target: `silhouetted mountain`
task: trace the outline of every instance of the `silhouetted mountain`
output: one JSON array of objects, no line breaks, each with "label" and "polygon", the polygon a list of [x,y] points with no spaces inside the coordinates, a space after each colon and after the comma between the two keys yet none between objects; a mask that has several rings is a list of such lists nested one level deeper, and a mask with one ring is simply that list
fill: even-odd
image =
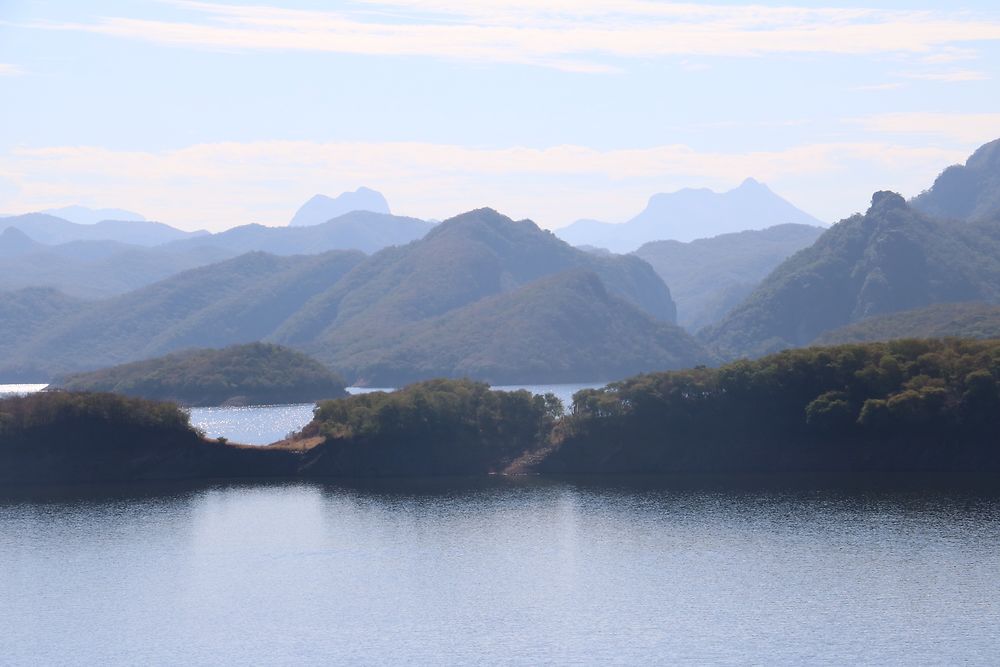
[{"label": "silhouetted mountain", "polygon": [[302,227],[270,227],[254,224],[237,227],[220,233],[207,235],[174,243],[170,247],[175,250],[197,247],[214,247],[236,255],[252,251],[264,251],[278,255],[311,254],[333,250],[360,250],[368,254],[393,245],[401,245],[420,238],[432,228],[432,224],[415,218],[363,211],[353,211],[320,224]]},{"label": "silhouetted mountain", "polygon": [[737,305],[778,265],[796,252],[812,244],[824,232],[823,228],[796,224],[785,224],[758,231],[745,231],[684,243],[677,241],[656,241],[643,245],[634,254],[647,261],[670,288],[678,309],[678,323],[693,332],[719,320],[732,308]]},{"label": "silhouetted mountain", "polygon": [[261,253],[252,253],[223,262],[184,272],[162,281],[118,297],[86,305],[73,315],[50,320],[0,358],[0,376],[6,377],[6,368],[33,364],[44,369],[46,377],[145,359],[191,347],[219,347],[265,339],[313,296],[327,289],[365,257],[359,252],[333,251],[325,254],[303,257],[278,257]]},{"label": "silhouetted mountain", "polygon": [[651,241],[668,240],[690,241],[739,231],[761,229],[781,224],[793,223],[813,226],[820,225],[820,221],[797,208],[754,179],[746,179],[738,188],[719,194],[708,189],[684,189],[673,193],[653,195],[644,210],[629,221],[619,224],[606,223],[593,220],[582,220],[555,231],[559,236],[573,245],[588,245],[606,248],[616,252],[630,252]]},{"label": "silhouetted mountain", "polygon": [[981,147],[970,156],[965,165],[955,165],[948,168],[938,176],[931,188],[913,199],[911,203],[913,207],[929,215],[945,218],[969,221],[1000,220],[1000,138]]},{"label": "silhouetted mountain", "polygon": [[391,214],[388,203],[382,194],[366,187],[361,187],[353,192],[345,192],[334,198],[319,194],[315,195],[300,208],[289,222],[289,226],[304,226],[320,224],[354,211],[365,211],[384,214]]},{"label": "silhouetted mountain", "polygon": [[767,277],[745,302],[733,310],[723,321],[701,332],[700,337],[722,355],[758,355],[809,343],[824,332],[875,315],[916,308],[939,302],[982,301],[994,303],[1000,300],[1000,225],[945,222],[927,217],[908,206],[901,196],[890,192],[876,192],[866,215],[856,215],[833,226],[812,246],[792,256]]},{"label": "silhouetted mountain", "polygon": [[159,222],[106,220],[93,224],[78,224],[53,216],[41,213],[32,213],[0,219],[0,231],[9,227],[16,227],[34,240],[47,244],[58,244],[83,240],[112,240],[135,245],[154,246],[172,241],[206,234],[206,231],[186,232]]},{"label": "silhouetted mountain", "polygon": [[77,224],[94,224],[105,220],[126,221],[146,221],[145,217],[137,213],[121,209],[112,208],[94,209],[78,205],[72,205],[59,208],[46,209],[39,212],[58,217]]},{"label": "silhouetted mountain", "polygon": [[379,336],[379,345],[362,345],[355,353],[342,353],[339,348],[308,345],[308,349],[328,349],[333,362],[353,380],[375,386],[397,386],[432,377],[474,377],[494,384],[539,383],[610,380],[645,371],[686,367],[711,362],[711,356],[688,334],[675,325],[657,321],[631,303],[611,294],[595,273],[584,270],[573,270],[545,277],[513,290],[490,296],[436,317],[403,326]]},{"label": "silhouetted mountain", "polygon": [[299,352],[281,346],[259,343],[252,343],[217,349],[188,350],[157,358],[69,376],[56,381],[55,386],[70,391],[106,392],[157,400],[167,400],[191,406],[244,405],[263,405],[312,402],[347,396],[342,380],[320,363]]},{"label": "silhouetted mountain", "polygon": [[905,338],[947,338],[1000,339],[1000,306],[980,303],[947,303],[928,306],[923,308],[867,318],[855,323],[826,332],[814,342],[818,345],[828,345],[844,343],[884,341]]}]

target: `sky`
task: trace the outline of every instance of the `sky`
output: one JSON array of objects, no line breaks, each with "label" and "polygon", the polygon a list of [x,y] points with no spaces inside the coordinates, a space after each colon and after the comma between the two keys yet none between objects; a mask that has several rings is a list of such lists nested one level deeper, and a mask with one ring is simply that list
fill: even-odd
[{"label": "sky", "polygon": [[994,0],[943,2],[908,1],[841,3],[673,3],[648,0],[395,0],[248,2],[160,0],[0,1],[0,212],[11,214],[72,204],[126,208],[185,229],[219,230],[250,222],[282,226],[313,193],[333,195],[364,185],[383,192],[395,213],[439,220],[482,205],[555,229],[582,217],[621,222],[641,211],[650,195],[688,187],[730,188],[753,176],[808,212],[830,223],[866,208],[873,190],[890,189],[911,197],[931,185],[936,174],[1000,134],[1000,9]]}]

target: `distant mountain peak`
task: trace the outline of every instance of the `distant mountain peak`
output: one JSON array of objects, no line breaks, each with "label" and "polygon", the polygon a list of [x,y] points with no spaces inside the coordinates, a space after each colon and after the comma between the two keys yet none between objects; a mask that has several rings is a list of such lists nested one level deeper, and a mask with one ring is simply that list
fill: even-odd
[{"label": "distant mountain peak", "polygon": [[707,188],[687,188],[672,192],[652,195],[643,211],[625,223],[613,224],[590,221],[578,221],[556,232],[561,238],[574,245],[588,245],[607,248],[615,252],[632,252],[644,243],[661,240],[676,240],[685,242],[748,230],[759,230],[782,224],[801,224],[820,227],[822,222],[798,208],[772,191],[768,186],[753,178],[747,178],[737,187],[724,192],[716,192]]},{"label": "distant mountain peak", "polygon": [[878,191],[873,194],[871,207],[868,211],[874,211],[881,210],[885,211],[893,209],[904,209],[908,208],[906,201],[902,196],[897,193],[890,191]]},{"label": "distant mountain peak", "polygon": [[1000,169],[1000,138],[982,146],[973,153],[968,159],[966,163],[966,167],[971,169],[978,170],[991,169],[995,170]]},{"label": "distant mountain peak", "polygon": [[737,190],[758,190],[770,193],[771,191],[768,186],[752,177],[746,177],[741,183]]},{"label": "distant mountain peak", "polygon": [[385,214],[391,214],[388,202],[382,194],[372,189],[363,186],[353,191],[344,192],[334,198],[321,194],[317,194],[312,197],[298,210],[289,223],[289,226],[308,226],[320,224],[354,211],[366,211]]}]

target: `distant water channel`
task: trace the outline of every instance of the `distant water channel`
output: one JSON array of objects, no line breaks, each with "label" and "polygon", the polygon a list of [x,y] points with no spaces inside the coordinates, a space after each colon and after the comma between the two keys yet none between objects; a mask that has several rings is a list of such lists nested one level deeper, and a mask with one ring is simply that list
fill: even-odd
[{"label": "distant water channel", "polygon": [[311,483],[120,487],[37,491],[29,496],[0,497],[0,641],[3,665],[241,665],[245,664],[520,665],[766,664],[993,665],[1000,654],[1000,505],[996,498],[945,492],[900,493],[826,490],[726,491],[642,480],[616,481],[489,478],[346,485]]},{"label": "distant water channel", "polygon": [[[232,442],[256,445],[262,445],[277,441],[306,425],[312,418],[314,404],[296,404],[292,405],[231,407],[191,408],[191,423],[212,438],[223,437]],[[498,390],[526,389],[536,394],[553,393],[560,398],[568,408],[571,403],[573,394],[580,389],[604,385],[598,384],[558,384],[554,385],[526,385],[493,387]],[[369,388],[349,387],[348,391],[355,394],[376,391],[392,391],[388,388]]]}]

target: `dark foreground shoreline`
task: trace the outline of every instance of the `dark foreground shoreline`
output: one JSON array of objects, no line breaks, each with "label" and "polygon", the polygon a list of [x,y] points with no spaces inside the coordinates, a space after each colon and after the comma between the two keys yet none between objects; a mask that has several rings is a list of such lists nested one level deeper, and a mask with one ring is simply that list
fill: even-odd
[{"label": "dark foreground shoreline", "polygon": [[741,361],[721,367],[648,374],[577,393],[568,412],[556,396],[491,390],[488,384],[464,380],[430,380],[390,392],[373,392],[319,403],[310,424],[286,440],[260,448],[207,439],[190,427],[188,414],[173,404],[107,394],[56,392],[0,400],[0,486],[131,481],[222,479],[342,479],[554,475],[664,475],[680,477],[717,476],[790,480],[826,476],[844,480],[943,477],[978,479],[979,483],[1000,480],[1000,341],[907,341],[793,350],[754,361]]}]

